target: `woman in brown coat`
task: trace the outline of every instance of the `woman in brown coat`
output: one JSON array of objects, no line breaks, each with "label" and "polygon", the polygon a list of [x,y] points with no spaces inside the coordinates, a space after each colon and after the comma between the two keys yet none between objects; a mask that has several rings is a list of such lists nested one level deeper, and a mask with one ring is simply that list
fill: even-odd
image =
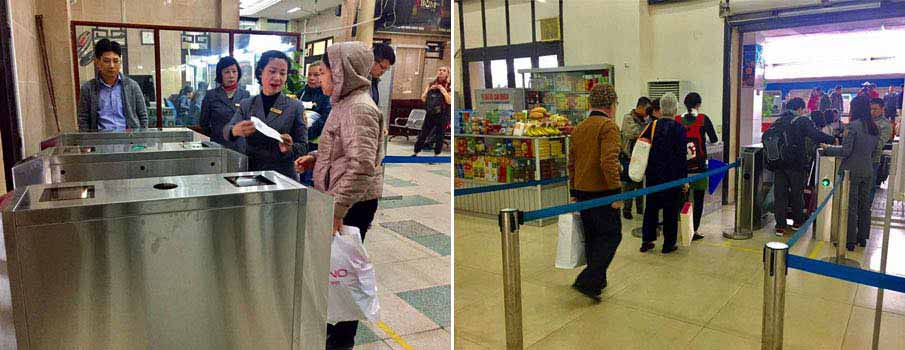
[{"label": "woman in brown coat", "polygon": [[[318,150],[295,160],[296,172],[302,172],[314,167],[314,188],[334,196],[334,218],[333,231],[335,235],[345,225],[357,227],[360,231],[362,240],[375,215],[382,189],[383,175],[381,163],[385,154],[384,141],[386,125],[384,119],[369,94],[370,87],[369,70],[373,63],[373,54],[367,46],[358,42],[348,42],[331,45],[324,56],[324,62],[327,68],[321,78],[323,92],[331,97],[332,110],[321,135]],[[358,322],[352,321],[328,325],[327,349],[353,349]]]}]

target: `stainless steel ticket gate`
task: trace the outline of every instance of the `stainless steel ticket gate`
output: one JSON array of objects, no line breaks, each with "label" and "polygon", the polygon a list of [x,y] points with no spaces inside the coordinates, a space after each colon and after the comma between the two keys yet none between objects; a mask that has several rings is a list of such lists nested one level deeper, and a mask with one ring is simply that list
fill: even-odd
[{"label": "stainless steel ticket gate", "polygon": [[[817,155],[818,159],[816,169],[817,203],[822,203],[830,194],[837,180],[841,163],[839,158],[831,156],[826,156],[824,150],[818,149]],[[834,227],[834,218],[839,218],[840,212],[840,208],[839,201],[834,200],[840,194],[838,189],[832,199],[830,198],[825,209],[819,213],[813,225],[814,238],[827,242],[831,241]]]},{"label": "stainless steel ticket gate", "polygon": [[61,349],[190,349],[194,350],[249,349],[324,350],[325,331],[331,240],[333,198],[272,171],[34,185],[17,189],[2,207],[3,241],[8,263],[0,267],[11,294],[0,293],[0,305],[12,305],[13,326],[0,329],[5,339],[15,339],[16,349],[38,350]]},{"label": "stainless steel ticket gate", "polygon": [[764,201],[769,188],[765,186],[764,177],[765,173],[764,169],[763,148],[761,144],[757,144],[742,147],[739,155],[740,163],[737,176],[736,207],[735,219],[736,223],[735,231],[731,233],[723,233],[727,238],[744,239],[752,237],[753,233],[763,227],[764,209]]},{"label": "stainless steel ticket gate", "polygon": [[113,131],[64,132],[41,142],[40,147],[41,150],[48,148],[62,146],[89,145],[122,144],[132,144],[178,142],[209,141],[209,137],[187,128],[148,128],[144,129],[117,130]]},{"label": "stainless steel ticket gate", "polygon": [[247,158],[242,154],[209,141],[192,142],[63,146],[48,148],[31,157],[22,160],[13,167],[13,180],[14,188],[19,188],[27,185],[102,180],[145,178],[150,177],[221,173],[243,171],[247,169]]}]

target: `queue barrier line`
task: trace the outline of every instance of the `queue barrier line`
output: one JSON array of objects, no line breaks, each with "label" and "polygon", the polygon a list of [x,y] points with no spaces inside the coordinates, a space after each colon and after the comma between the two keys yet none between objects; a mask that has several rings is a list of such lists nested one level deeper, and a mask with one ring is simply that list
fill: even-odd
[{"label": "queue barrier line", "polygon": [[741,161],[737,160],[734,162],[722,167],[681,179],[668,182],[640,189],[600,198],[563,205],[546,208],[522,213],[522,221],[524,222],[557,216],[563,214],[575,212],[610,204],[614,202],[627,200],[687,184],[707,178],[714,174],[720,173],[739,166]]},{"label": "queue barrier line", "polygon": [[870,270],[866,270],[833,263],[812,259],[797,255],[789,254],[787,258],[787,266],[796,269],[816,274],[883,289],[905,293],[905,277],[886,274]]},{"label": "queue barrier line", "polygon": [[433,156],[385,156],[383,160],[384,164],[401,164],[424,163],[451,163],[451,157]]},{"label": "queue barrier line", "polygon": [[568,181],[568,177],[558,177],[549,179],[530,181],[513,183],[496,185],[457,189],[454,190],[454,196],[468,195],[506,190],[532,186],[545,185],[559,183]]},{"label": "queue barrier line", "polygon": [[787,241],[786,243],[790,248],[794,246],[813,224],[819,214],[827,205],[834,195],[836,190],[840,187],[844,179],[844,175],[840,175],[833,187],[827,196],[811,215]]}]

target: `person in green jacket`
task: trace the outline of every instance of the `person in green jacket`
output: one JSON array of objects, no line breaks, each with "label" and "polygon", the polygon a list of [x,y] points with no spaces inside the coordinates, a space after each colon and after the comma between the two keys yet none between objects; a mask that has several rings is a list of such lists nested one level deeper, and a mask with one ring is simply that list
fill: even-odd
[{"label": "person in green jacket", "polygon": [[[652,104],[649,98],[642,96],[638,100],[635,108],[623,117],[621,131],[623,143],[620,158],[623,169],[622,173],[627,175],[629,161],[635,144],[638,138],[648,122],[646,118],[646,110]],[[627,192],[638,189],[643,188],[643,183],[633,181],[626,176],[622,176],[623,184],[623,191]],[[623,209],[623,217],[628,220],[633,219],[632,212],[632,200],[627,200]],[[638,196],[634,200],[638,214],[643,214],[643,197]]]},{"label": "person in green jacket", "polygon": [[872,204],[875,198],[878,185],[876,180],[880,175],[880,168],[883,149],[886,144],[893,138],[893,128],[891,122],[884,115],[884,100],[879,98],[872,98],[870,102],[870,113],[879,130],[878,140],[875,153],[873,157],[874,177],[873,186],[870,192],[869,201]]}]

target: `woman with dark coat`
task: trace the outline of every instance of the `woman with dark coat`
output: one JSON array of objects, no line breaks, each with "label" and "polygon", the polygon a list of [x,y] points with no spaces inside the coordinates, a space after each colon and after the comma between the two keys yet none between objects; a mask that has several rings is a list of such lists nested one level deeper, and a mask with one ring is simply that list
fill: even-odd
[{"label": "woman with dark coat", "polygon": [[239,150],[237,146],[225,138],[222,131],[224,127],[235,114],[240,102],[250,96],[249,92],[239,86],[238,82],[242,75],[238,62],[232,56],[227,56],[220,59],[216,68],[216,82],[219,86],[207,92],[204,97],[201,104],[201,113],[199,123],[203,133],[211,138],[215,142],[224,146]]}]

